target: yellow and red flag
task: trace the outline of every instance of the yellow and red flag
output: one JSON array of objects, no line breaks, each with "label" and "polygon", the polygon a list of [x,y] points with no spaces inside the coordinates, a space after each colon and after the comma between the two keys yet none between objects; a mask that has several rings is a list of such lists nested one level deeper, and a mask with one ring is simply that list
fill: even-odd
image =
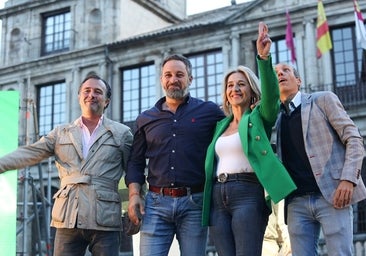
[{"label": "yellow and red flag", "polygon": [[332,49],[332,43],[330,35],[329,28],[325,13],[323,4],[321,0],[318,0],[318,7],[317,28],[317,58],[320,58],[323,54],[331,49]]}]

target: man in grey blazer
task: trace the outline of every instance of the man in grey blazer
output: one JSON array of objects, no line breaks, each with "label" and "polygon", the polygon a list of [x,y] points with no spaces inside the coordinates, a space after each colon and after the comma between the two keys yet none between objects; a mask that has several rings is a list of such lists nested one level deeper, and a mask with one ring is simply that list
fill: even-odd
[{"label": "man in grey blazer", "polygon": [[280,63],[275,68],[279,82],[281,106],[282,110],[277,121],[277,153],[297,186],[296,190],[286,198],[287,212],[287,220],[293,256],[303,256],[316,255],[318,241],[321,228],[324,235],[328,252],[328,255],[352,255],[353,247],[353,216],[352,205],[366,198],[366,190],[361,177],[361,167],[365,152],[362,138],[357,128],[346,112],[337,96],[331,92],[319,92],[308,94],[300,92],[301,79],[295,68],[288,64]]},{"label": "man in grey blazer", "polygon": [[51,226],[57,228],[54,245],[54,256],[68,255],[73,256],[84,255],[88,246],[93,255],[119,256],[121,213],[121,204],[118,189],[118,184],[126,165],[132,143],[132,133],[128,127],[120,123],[106,118],[103,114],[110,102],[111,88],[108,83],[95,74],[85,78],[79,88],[78,97],[82,114],[74,122],[56,127],[48,134],[33,144],[20,147],[16,150],[0,158],[0,172],[17,169],[36,164],[51,156],[55,156],[55,163],[58,170],[60,181],[60,189],[54,196],[55,201],[53,206]]}]

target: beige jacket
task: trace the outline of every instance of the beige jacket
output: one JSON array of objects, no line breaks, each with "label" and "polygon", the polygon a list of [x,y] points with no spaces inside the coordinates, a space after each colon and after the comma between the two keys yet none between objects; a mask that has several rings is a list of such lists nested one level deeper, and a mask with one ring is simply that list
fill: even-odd
[{"label": "beige jacket", "polygon": [[58,228],[74,228],[103,230],[108,231],[119,230],[121,223],[121,204],[118,192],[118,184],[124,170],[129,155],[133,137],[129,128],[122,124],[108,119],[104,117],[101,125],[98,129],[95,143],[91,146],[87,158],[83,159],[82,148],[82,135],[80,118],[72,123],[57,127],[48,134],[33,144],[21,147],[14,151],[0,158],[0,172],[15,169],[19,169],[36,164],[50,156],[54,156],[60,179],[60,189],[53,197],[55,201],[53,205],[51,226]]},{"label": "beige jacket", "polygon": [[288,231],[287,226],[284,221],[285,220],[284,215],[284,200],[281,200],[279,203],[275,204],[272,201],[272,212],[269,218],[268,224],[265,231],[262,252],[262,256],[291,256],[291,247],[289,235]]}]

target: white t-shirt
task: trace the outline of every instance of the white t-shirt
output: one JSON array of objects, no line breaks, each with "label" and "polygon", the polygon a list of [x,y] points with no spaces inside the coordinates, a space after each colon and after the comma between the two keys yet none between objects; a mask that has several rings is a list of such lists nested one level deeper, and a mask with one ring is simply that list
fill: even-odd
[{"label": "white t-shirt", "polygon": [[216,142],[215,147],[215,151],[218,157],[217,176],[223,173],[244,173],[244,172],[248,173],[253,172],[253,170],[246,156],[243,151],[238,131],[235,133],[230,135],[224,136],[220,136]]}]

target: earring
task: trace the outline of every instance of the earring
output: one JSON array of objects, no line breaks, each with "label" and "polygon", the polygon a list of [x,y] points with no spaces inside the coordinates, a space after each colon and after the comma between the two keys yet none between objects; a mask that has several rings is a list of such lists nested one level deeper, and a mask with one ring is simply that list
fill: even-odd
[{"label": "earring", "polygon": [[255,97],[251,97],[251,104],[252,106],[255,102]]}]

